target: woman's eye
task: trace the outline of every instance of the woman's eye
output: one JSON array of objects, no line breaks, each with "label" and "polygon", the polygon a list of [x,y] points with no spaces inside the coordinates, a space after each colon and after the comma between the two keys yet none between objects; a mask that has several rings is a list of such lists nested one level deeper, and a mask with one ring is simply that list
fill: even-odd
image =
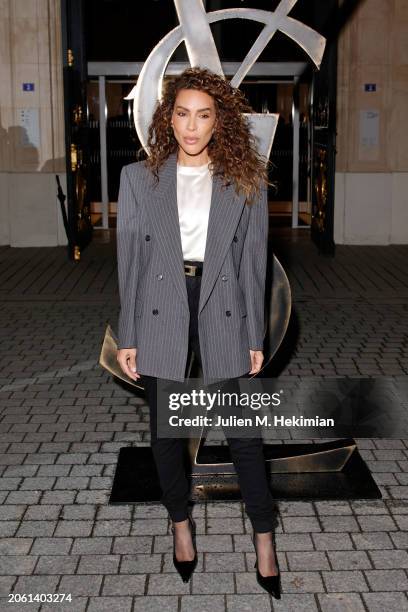
[{"label": "woman's eye", "polygon": [[184,113],[181,111],[180,111],[176,114],[179,116],[183,116],[186,114]]},{"label": "woman's eye", "polygon": [[203,118],[209,118],[209,115],[207,114],[200,116]]}]

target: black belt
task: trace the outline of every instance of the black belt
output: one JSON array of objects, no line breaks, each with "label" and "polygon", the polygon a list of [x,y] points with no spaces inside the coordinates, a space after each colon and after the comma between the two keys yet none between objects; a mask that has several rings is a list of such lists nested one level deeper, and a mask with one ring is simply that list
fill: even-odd
[{"label": "black belt", "polygon": [[203,262],[192,262],[184,261],[184,267],[185,275],[192,276],[202,276]]}]

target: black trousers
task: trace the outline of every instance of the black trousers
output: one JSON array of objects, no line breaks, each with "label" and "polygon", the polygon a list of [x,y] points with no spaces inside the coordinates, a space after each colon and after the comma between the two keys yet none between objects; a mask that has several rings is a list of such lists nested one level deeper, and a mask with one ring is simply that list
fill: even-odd
[{"label": "black trousers", "polygon": [[[186,438],[157,438],[157,431],[157,395],[157,378],[149,376],[142,376],[150,412],[151,447],[159,477],[162,494],[161,501],[167,509],[172,520],[176,522],[185,520],[188,516],[189,486],[186,474],[187,454]],[[275,526],[273,500],[267,480],[262,437],[246,438],[229,437],[226,428],[223,428],[229,447],[233,463],[238,476],[238,480],[245,508],[254,530],[258,533],[272,531]],[[201,365],[198,329],[198,310],[201,282],[201,276],[186,276],[186,280],[190,311],[189,349],[193,350]],[[234,385],[234,378],[230,382]]]}]

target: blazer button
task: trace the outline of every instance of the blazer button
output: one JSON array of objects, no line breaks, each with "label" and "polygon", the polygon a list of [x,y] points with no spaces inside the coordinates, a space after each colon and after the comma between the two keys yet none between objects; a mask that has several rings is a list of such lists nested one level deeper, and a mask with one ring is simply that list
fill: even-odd
[{"label": "blazer button", "polygon": [[153,315],[158,315],[159,312],[158,309],[153,309],[152,312]]},{"label": "blazer button", "polygon": [[223,275],[221,278],[222,281],[226,281],[228,280],[228,276],[227,275]]},{"label": "blazer button", "polygon": [[233,241],[236,242],[238,241],[238,237],[236,235],[233,237]]},{"label": "blazer button", "polygon": [[230,317],[231,315],[231,311],[227,310],[225,314],[226,314],[227,317]]},{"label": "blazer button", "polygon": [[145,235],[145,239],[146,241],[150,241],[150,235]]},{"label": "blazer button", "polygon": [[158,281],[159,279],[159,281],[163,279],[163,274],[157,274],[156,277]]}]

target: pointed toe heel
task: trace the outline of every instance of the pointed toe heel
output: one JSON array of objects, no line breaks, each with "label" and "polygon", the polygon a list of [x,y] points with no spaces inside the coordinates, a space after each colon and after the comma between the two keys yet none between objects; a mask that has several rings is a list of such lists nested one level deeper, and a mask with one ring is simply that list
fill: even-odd
[{"label": "pointed toe heel", "polygon": [[[258,559],[256,559],[254,566],[256,569],[256,576],[258,584],[266,591],[272,595],[276,599],[281,599],[281,579],[280,572],[277,559],[276,552],[275,553],[276,562],[278,570],[278,574],[271,576],[262,576],[258,568]],[[255,554],[257,555],[257,552],[255,542],[255,533],[252,538],[255,550]]]},{"label": "pointed toe heel", "polygon": [[189,514],[189,523],[191,531],[193,545],[195,554],[193,560],[183,561],[179,561],[176,556],[175,549],[175,530],[173,526],[171,526],[171,530],[173,535],[173,563],[177,571],[182,578],[183,582],[187,583],[188,582],[196,567],[198,559],[197,553],[196,542],[196,526],[193,520]]}]

